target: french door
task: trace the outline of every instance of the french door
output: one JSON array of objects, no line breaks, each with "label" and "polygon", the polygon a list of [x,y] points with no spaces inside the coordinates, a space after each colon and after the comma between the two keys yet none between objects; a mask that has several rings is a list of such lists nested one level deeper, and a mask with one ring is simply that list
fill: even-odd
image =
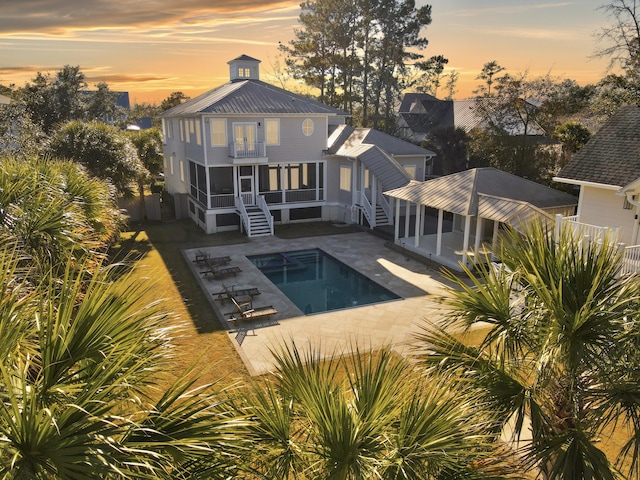
[{"label": "french door", "polygon": [[234,123],[234,139],[236,150],[237,157],[253,157],[257,156],[257,125],[254,123]]}]

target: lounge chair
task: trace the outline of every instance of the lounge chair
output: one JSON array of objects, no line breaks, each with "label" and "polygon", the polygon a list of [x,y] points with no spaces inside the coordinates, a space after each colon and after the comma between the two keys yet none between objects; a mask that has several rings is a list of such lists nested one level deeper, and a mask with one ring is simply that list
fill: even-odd
[{"label": "lounge chair", "polygon": [[231,275],[235,275],[243,270],[236,266],[226,267],[221,267],[213,266],[211,269],[204,272],[202,272],[205,279],[209,280],[214,279],[220,278]]},{"label": "lounge chair", "polygon": [[205,263],[210,267],[214,267],[219,266],[226,265],[231,262],[231,258],[228,256],[223,256],[221,257],[206,258]]},{"label": "lounge chair", "polygon": [[236,311],[228,313],[229,317],[229,322],[235,322],[241,320],[251,320],[263,318],[267,318],[278,313],[278,311],[272,306],[253,307],[249,304],[243,303],[238,303],[234,298],[230,298],[236,308]]},{"label": "lounge chair", "polygon": [[258,288],[253,287],[243,288],[235,288],[235,285],[232,285],[231,288],[227,287],[223,282],[222,286],[223,290],[221,291],[212,293],[216,301],[224,302],[235,298],[238,303],[242,303],[251,302],[255,296],[260,295],[261,293]]}]

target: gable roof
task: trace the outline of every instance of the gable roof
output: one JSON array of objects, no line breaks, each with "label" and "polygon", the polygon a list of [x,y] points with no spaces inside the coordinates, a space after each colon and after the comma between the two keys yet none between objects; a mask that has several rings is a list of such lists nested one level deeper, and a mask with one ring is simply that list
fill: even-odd
[{"label": "gable roof", "polygon": [[337,151],[355,147],[364,144],[376,145],[390,155],[399,156],[409,155],[420,156],[435,156],[435,153],[419,146],[372,128],[355,128],[345,125],[341,125],[333,132],[328,141],[329,152],[343,155]]},{"label": "gable roof", "polygon": [[357,158],[365,164],[382,183],[385,189],[392,189],[401,187],[409,183],[410,177],[406,171],[392,156],[414,155],[424,157],[434,155],[431,151],[371,128],[357,128],[347,125],[339,125],[328,139],[328,153],[350,158]]},{"label": "gable roof", "polygon": [[640,178],[640,105],[631,105],[622,107],[604,123],[598,131],[583,147],[580,151],[573,155],[569,163],[554,179],[560,182],[577,184],[585,182],[622,187]]},{"label": "gable roof", "polygon": [[263,114],[267,115],[276,114],[321,114],[335,116],[348,116],[347,113],[298,94],[293,93],[259,80],[243,80],[228,82],[168,110],[162,113],[159,117],[172,117],[199,114]]},{"label": "gable roof", "polygon": [[577,204],[576,197],[491,167],[466,170],[423,182],[412,182],[406,187],[384,192],[388,196],[440,209],[462,215],[479,215],[501,221],[517,213],[521,218],[524,204],[527,210],[533,207],[541,211],[548,208],[573,206]]}]

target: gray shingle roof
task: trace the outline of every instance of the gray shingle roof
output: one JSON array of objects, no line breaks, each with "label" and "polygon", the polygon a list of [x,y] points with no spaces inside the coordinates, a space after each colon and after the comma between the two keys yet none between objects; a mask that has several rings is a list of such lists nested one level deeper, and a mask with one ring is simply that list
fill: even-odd
[{"label": "gray shingle roof", "polygon": [[263,114],[267,115],[276,114],[319,114],[343,116],[349,115],[339,110],[316,101],[258,80],[243,80],[229,82],[202,94],[162,113],[160,117],[175,117],[199,114]]},{"label": "gray shingle roof", "polygon": [[640,105],[632,105],[620,108],[615,114],[608,119],[600,129],[583,147],[578,153],[574,154],[567,166],[558,175],[556,180],[571,183],[587,182],[622,187],[640,178]]}]

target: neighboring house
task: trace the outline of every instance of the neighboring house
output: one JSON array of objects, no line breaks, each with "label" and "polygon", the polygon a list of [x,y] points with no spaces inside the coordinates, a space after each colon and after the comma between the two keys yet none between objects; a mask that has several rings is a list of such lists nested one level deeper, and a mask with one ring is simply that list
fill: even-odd
[{"label": "neighboring house", "polygon": [[[398,129],[401,137],[418,144],[423,141],[435,130],[448,127],[461,128],[467,133],[476,128],[487,128],[492,123],[498,123],[495,113],[497,98],[479,98],[460,100],[441,100],[429,94],[413,93],[408,93],[403,96],[398,113]],[[510,135],[524,135],[524,125],[519,118],[502,118],[498,120]],[[537,123],[533,123],[527,126],[527,135],[537,137],[544,136],[545,132]]]},{"label": "neighboring house", "polygon": [[189,216],[208,233],[241,228],[250,236],[273,234],[273,223],[320,220],[350,223],[356,222],[373,227],[390,223],[391,209],[381,194],[385,190],[408,184],[412,178],[424,178],[425,162],[434,153],[369,129],[354,129],[345,125],[347,113],[261,81],[259,75],[259,60],[243,55],[229,62],[230,81],[162,113],[165,160],[165,186],[175,200],[177,216]]},{"label": "neighboring house", "polygon": [[0,107],[5,106],[3,105],[8,105],[10,104],[12,100],[8,97],[0,94]]},{"label": "neighboring house", "polygon": [[[617,240],[629,246],[639,245],[640,187],[640,105],[624,106],[607,120],[595,135],[575,154],[567,165],[553,180],[579,187],[579,197],[577,215],[572,220],[584,225],[585,232],[589,234],[589,226],[617,230]],[[598,235],[597,231],[591,231],[590,235]]]},{"label": "neighboring house", "polygon": [[503,224],[519,229],[534,219],[553,224],[556,215],[573,214],[577,201],[573,196],[499,170],[488,167],[468,170],[423,182],[413,182],[403,187],[384,192],[386,196],[393,198],[395,203],[395,244],[457,270],[461,270],[460,263],[468,265],[470,255],[476,255],[482,251],[495,251],[499,230]]}]

